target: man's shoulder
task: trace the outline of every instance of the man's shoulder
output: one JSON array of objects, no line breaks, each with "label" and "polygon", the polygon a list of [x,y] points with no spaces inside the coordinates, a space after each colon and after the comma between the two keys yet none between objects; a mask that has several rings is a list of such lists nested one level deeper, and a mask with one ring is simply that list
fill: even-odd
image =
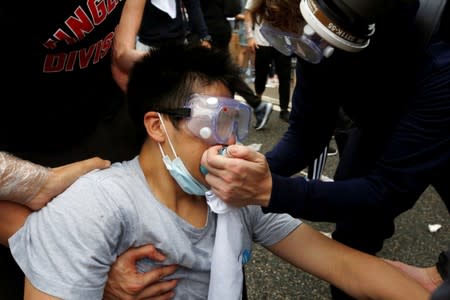
[{"label": "man's shoulder", "polygon": [[[126,215],[133,215],[136,213],[135,208],[137,202],[141,201],[139,195],[143,193],[138,181],[133,173],[129,171],[124,163],[115,163],[111,167],[101,170],[96,170],[84,175],[62,193],[53,200],[54,211],[65,211],[72,215],[74,219],[78,219],[78,214],[85,217],[90,216],[92,220],[98,217],[102,217],[114,223],[119,220],[123,221]],[[110,215],[111,219],[105,217]]]},{"label": "man's shoulder", "polygon": [[105,184],[112,183],[124,180],[131,176],[135,175],[135,171],[133,167],[133,161],[125,161],[121,162],[116,162],[112,164],[109,168],[103,169],[97,169],[90,172],[79,178],[84,179],[88,181],[92,181],[101,184]]},{"label": "man's shoulder", "polygon": [[56,198],[63,198],[86,199],[85,202],[93,201],[96,203],[109,203],[119,205],[124,202],[125,196],[129,194],[132,191],[138,189],[138,176],[136,171],[125,162],[115,163],[106,169],[98,170],[94,170],[82,176],[77,180],[64,192]]}]

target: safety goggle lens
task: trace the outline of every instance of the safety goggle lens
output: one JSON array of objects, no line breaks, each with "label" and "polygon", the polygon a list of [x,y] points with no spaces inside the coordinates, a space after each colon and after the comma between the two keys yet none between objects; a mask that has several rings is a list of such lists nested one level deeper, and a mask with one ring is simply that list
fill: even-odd
[{"label": "safety goggle lens", "polygon": [[292,46],[291,47],[293,52],[300,57],[312,63],[316,63],[320,62],[323,57],[321,49],[315,45],[316,44],[307,38],[301,37],[303,38],[293,40],[292,42]]},{"label": "safety goggle lens", "polygon": [[292,50],[290,46],[290,42],[288,37],[279,33],[271,27],[267,25],[263,24],[263,25],[260,30],[261,33],[270,45],[286,56],[288,56],[292,55]]},{"label": "safety goggle lens", "polygon": [[238,111],[238,117],[237,136],[239,141],[240,141],[244,140],[247,136],[248,135],[250,120],[250,118],[251,114],[249,109],[246,113]]},{"label": "safety goggle lens", "polygon": [[233,133],[236,137],[240,141],[244,140],[248,135],[250,110],[246,106],[242,105],[237,108],[227,107],[223,107],[220,111],[217,117],[216,129],[216,133],[217,137],[221,142],[225,143]]},{"label": "safety goggle lens", "polygon": [[234,99],[222,97],[211,97],[211,96],[195,94],[189,102],[189,106],[191,109],[191,116],[187,121],[187,128],[193,133],[211,144],[219,143],[220,144],[226,144],[233,133],[240,142],[247,137],[250,125],[251,109],[249,106]]},{"label": "safety goggle lens", "polygon": [[307,61],[314,63],[319,63],[324,56],[324,48],[328,54],[327,57],[331,54],[328,44],[325,43],[323,39],[313,32],[309,34],[293,34],[282,31],[264,22],[260,30],[262,34],[269,44],[283,54],[288,56],[294,54]]},{"label": "safety goggle lens", "polygon": [[234,130],[235,124],[235,117],[237,114],[235,109],[227,107],[223,107],[220,111],[217,116],[216,131],[217,137],[222,141],[224,141],[228,139],[232,134]]}]

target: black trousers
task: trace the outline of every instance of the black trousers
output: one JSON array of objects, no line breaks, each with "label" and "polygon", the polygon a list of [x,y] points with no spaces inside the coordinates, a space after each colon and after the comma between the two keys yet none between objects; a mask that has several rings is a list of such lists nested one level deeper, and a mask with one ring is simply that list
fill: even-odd
[{"label": "black trousers", "polygon": [[291,69],[291,57],[284,55],[272,47],[262,46],[256,49],[255,58],[255,90],[256,94],[261,95],[264,93],[268,75],[270,72],[270,66],[273,62],[275,65],[275,72],[278,76],[279,84],[278,90],[279,96],[279,103],[281,110],[288,110],[288,106],[290,101],[290,91]]}]

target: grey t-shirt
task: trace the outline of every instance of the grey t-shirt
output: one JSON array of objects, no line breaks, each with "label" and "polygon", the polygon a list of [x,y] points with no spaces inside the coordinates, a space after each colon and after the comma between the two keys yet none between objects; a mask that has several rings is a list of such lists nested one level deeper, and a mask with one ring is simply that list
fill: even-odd
[{"label": "grey t-shirt", "polygon": [[[129,248],[151,243],[164,252],[168,257],[162,264],[178,264],[181,266],[172,277],[180,279],[175,291],[178,299],[206,299],[208,292],[211,257],[214,242],[216,223],[216,215],[209,210],[207,222],[203,228],[195,228],[158,201],[148,186],[137,157],[130,161],[114,164],[108,169],[92,172],[82,177],[45,207],[29,216],[25,224],[9,241],[12,254],[27,277],[35,287],[51,295],[64,299],[101,299],[110,266],[118,256]],[[249,206],[239,210],[244,229],[242,253],[247,256],[251,250],[253,241],[266,246],[279,242],[302,223],[286,214],[263,214],[259,206]],[[159,264],[147,259],[138,262],[138,270],[143,271],[149,270]]]}]

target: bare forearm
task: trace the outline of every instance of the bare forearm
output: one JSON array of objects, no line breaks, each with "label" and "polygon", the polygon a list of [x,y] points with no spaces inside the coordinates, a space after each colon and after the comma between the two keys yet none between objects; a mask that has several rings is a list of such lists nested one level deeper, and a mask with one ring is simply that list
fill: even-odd
[{"label": "bare forearm", "polygon": [[[359,252],[356,256],[361,256],[359,260],[355,262],[345,274],[352,271],[354,275],[345,280],[350,289],[360,293],[363,299],[411,299],[429,299],[430,293],[416,282],[403,274],[377,257],[367,255]],[[344,282],[344,277],[340,280]]]},{"label": "bare forearm", "polygon": [[143,56],[146,53],[135,49],[136,41],[142,19],[145,4],[145,0],[128,0],[124,6],[119,24],[116,28],[113,49],[113,62],[123,73],[129,73],[135,62]]},{"label": "bare forearm", "polygon": [[117,58],[117,65],[122,72],[129,73],[134,65],[136,61],[140,60],[143,56],[147,54],[147,52],[140,51],[135,49],[129,49],[127,50],[122,52]]},{"label": "bare forearm", "polygon": [[253,38],[253,18],[251,13],[247,10],[244,15],[244,21],[245,33],[247,40],[251,38]]},{"label": "bare forearm", "polygon": [[377,257],[357,251],[326,237],[306,224],[302,225],[280,242],[268,248],[280,257],[307,272],[336,286],[358,299],[421,300],[429,299],[430,295],[421,285],[409,278]]}]

